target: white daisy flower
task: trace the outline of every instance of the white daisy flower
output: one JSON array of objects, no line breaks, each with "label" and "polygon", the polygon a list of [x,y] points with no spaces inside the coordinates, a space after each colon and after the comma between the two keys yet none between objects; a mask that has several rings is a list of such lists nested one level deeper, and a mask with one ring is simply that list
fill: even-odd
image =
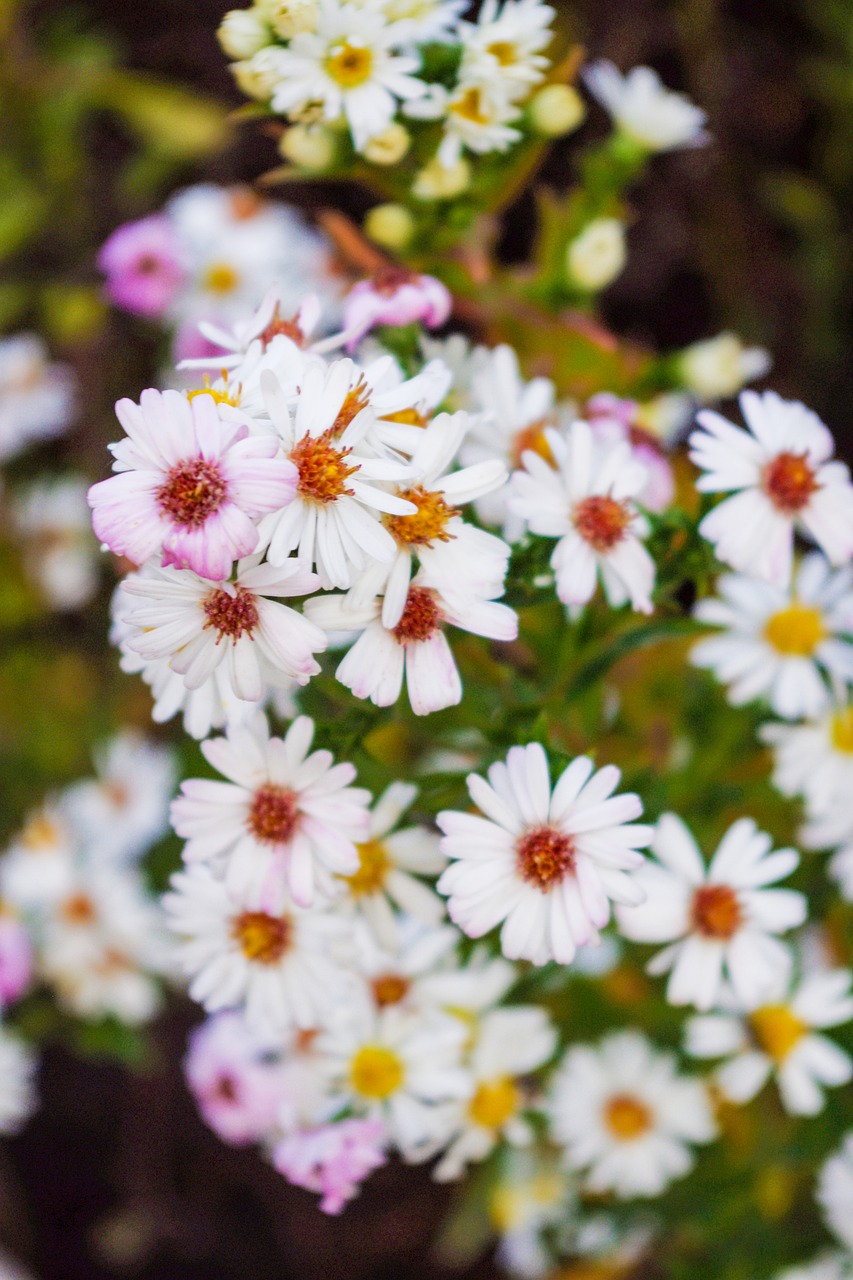
[{"label": "white daisy flower", "polygon": [[129,648],[143,659],[168,659],[171,670],[182,676],[187,689],[199,689],[211,679],[222,664],[234,697],[248,703],[259,703],[265,691],[262,660],[299,684],[305,685],[320,669],[313,655],[326,649],[326,636],[314,624],[291,608],[278,602],[275,597],[302,596],[317,589],[320,580],[299,560],[289,560],[278,566],[257,563],[257,556],[238,562],[235,580],[213,583],[187,570],[149,568],[148,573],[131,575],[121,585],[121,591],[134,599],[122,617],[137,633],[126,641]]},{"label": "white daisy flower", "polygon": [[366,837],[369,827],[369,792],[350,786],[357,772],[351,763],[335,763],[330,751],[309,752],[314,732],[314,721],[303,715],[293,722],[284,738],[271,737],[265,717],[258,715],[249,725],[233,729],[228,735],[203,742],[202,754],[229,782],[192,779],[182,782],[181,794],[172,804],[172,821],[176,833],[187,841],[183,855],[186,863],[206,862],[223,869],[226,887],[234,897],[255,896],[262,905],[279,898],[284,883],[298,906],[311,906],[317,889],[324,898],[335,895],[335,876],[354,872],[359,864],[355,841]]},{"label": "white daisy flower", "polygon": [[493,75],[480,73],[477,77],[465,76],[450,93],[437,85],[433,86],[437,113],[444,116],[444,134],[435,159],[444,170],[452,170],[460,161],[465,149],[479,155],[495,152],[504,153],[522,138],[522,133],[512,125],[520,118],[520,109],[508,96],[504,85]]},{"label": "white daisy flower", "polygon": [[438,891],[448,896],[448,911],[452,920],[470,937],[481,937],[502,922],[501,949],[509,959],[525,958],[541,965],[552,959],[570,964],[578,947],[598,940],[598,932],[610,919],[610,901],[637,904],[643,897],[635,873],[644,860],[637,850],[650,842],[651,828],[633,823],[643,810],[637,795],[612,796],[621,776],[613,765],[593,773],[593,762],[582,756],[565,768],[552,791],[547,757],[540,743],[510,749],[506,762],[495,762],[488,771],[488,783],[475,773],[467,776],[468,792],[485,817],[445,810],[436,819],[445,836],[440,847],[454,861],[438,881]]},{"label": "white daisy flower", "polygon": [[464,523],[458,507],[495,491],[506,482],[507,470],[502,460],[493,457],[455,471],[451,466],[472,423],[468,414],[462,411],[452,414],[439,414],[425,429],[419,430],[411,455],[411,473],[405,487],[398,488],[399,497],[415,507],[410,514],[386,516],[384,523],[396,546],[396,555],[389,571],[382,609],[382,620],[387,629],[399,624],[406,602],[415,556],[421,565],[421,581],[459,603],[473,594],[487,600],[502,595],[510,549],[502,540]]},{"label": "white daisy flower", "polygon": [[459,1020],[434,1013],[418,1016],[392,1006],[376,1014],[364,1009],[351,1011],[338,1017],[318,1039],[318,1052],[323,1054],[325,1072],[339,1104],[384,1120],[391,1138],[407,1162],[418,1162],[428,1158],[448,1139],[450,1115],[447,1104],[470,1095],[473,1084],[469,1073],[462,1065],[462,1049],[466,1032]]},{"label": "white daisy flower", "polygon": [[853,703],[847,702],[816,719],[799,725],[768,723],[760,728],[760,738],[774,749],[773,785],[783,794],[790,797],[802,795],[806,802],[807,811],[814,816],[824,814],[842,801],[847,803],[853,790]]},{"label": "white daisy flower", "polygon": [[378,1011],[392,1006],[420,1014],[430,1009],[441,1009],[441,1001],[435,999],[430,979],[437,967],[456,963],[456,946],[461,939],[457,930],[452,925],[429,926],[405,916],[396,921],[396,934],[393,944],[386,949],[379,945],[374,934],[361,922],[356,932],[357,966],[365,985],[365,993],[369,1006]]},{"label": "white daisy flower", "polygon": [[853,902],[853,813],[850,806],[849,792],[839,795],[831,806],[819,816],[815,815],[800,828],[798,838],[803,847],[812,850],[825,850],[830,849],[834,851],[828,865],[829,873],[839,886],[842,896],[848,901]]},{"label": "white daisy flower", "polygon": [[275,1034],[292,1028],[315,1029],[326,1019],[335,1000],[347,1001],[352,983],[345,968],[351,953],[351,927],[344,918],[329,911],[298,908],[282,893],[277,904],[262,907],[256,896],[233,897],[222,882],[204,865],[195,865],[172,877],[172,890],[162,899],[172,930],[181,938],[177,951],[178,963],[190,979],[189,994],[209,1012],[235,1007],[244,1008],[247,1024],[260,1034]]},{"label": "white daisy flower", "polygon": [[295,464],[298,475],[296,497],[288,506],[260,521],[260,538],[271,564],[280,564],[296,549],[300,558],[315,565],[323,588],[349,587],[353,572],[375,562],[390,562],[394,555],[394,540],[372,513],[381,511],[397,518],[415,513],[413,502],[379,488],[377,482],[401,481],[408,473],[404,464],[353,452],[362,444],[374,420],[369,388],[364,375],[350,359],[332,362],[325,370],[313,365],[307,369],[293,417],[276,376],[266,371],[261,382],[269,414],[283,442],[284,454]]},{"label": "white daisy flower", "polygon": [[149,1021],[161,1005],[161,991],[153,975],[166,972],[167,945],[160,909],[145,891],[136,870],[85,866],[76,866],[70,884],[36,925],[37,963],[40,976],[53,988],[61,1004],[83,1019],[101,1019],[109,1015],[133,1026]]},{"label": "white daisy flower", "polygon": [[694,1162],[692,1145],[710,1142],[717,1134],[707,1091],[699,1080],[678,1075],[674,1056],[657,1051],[639,1031],[627,1030],[608,1034],[597,1047],[580,1044],[569,1049],[553,1080],[549,1111],[552,1137],[563,1149],[568,1167],[586,1171],[585,1188],[594,1194],[612,1190],[619,1199],[659,1196],[671,1181],[688,1173]]},{"label": "white daisy flower", "polygon": [[720,1012],[691,1018],[685,1027],[685,1049],[694,1057],[728,1059],[713,1072],[716,1084],[729,1100],[743,1104],[754,1098],[771,1077],[775,1077],[784,1109],[794,1115],[816,1115],[824,1106],[822,1087],[835,1087],[847,1083],[853,1075],[853,1059],[820,1031],[849,1022],[853,1016],[850,971],[841,970],[811,972],[793,990],[784,975],[767,993],[760,1005],[742,1014],[735,1000],[722,999]]},{"label": "white daisy flower", "polygon": [[745,390],[738,401],[749,430],[744,432],[710,409],[696,415],[700,428],[689,436],[690,458],[704,473],[696,483],[700,492],[734,492],[702,519],[699,530],[714,546],[716,556],[736,569],[754,574],[784,588],[790,580],[795,529],[818,544],[832,564],[839,565],[853,557],[853,491],[847,466],[831,459],[835,447],[831,433],[818,416],[799,402],[785,401],[772,390],[761,394]]},{"label": "white daisy flower", "polygon": [[20,333],[0,340],[0,461],[5,461],[33,442],[61,434],[69,425],[74,415],[75,379],[70,366],[49,362],[47,350],[41,338],[32,333]]},{"label": "white daisy flower", "polygon": [[654,975],[670,972],[666,999],[673,1005],[693,1004],[702,1011],[712,1008],[719,996],[725,970],[743,1007],[755,1007],[771,987],[790,972],[791,958],[788,948],[774,936],[804,923],[807,904],[803,894],[789,889],[767,888],[790,874],[800,862],[794,849],[781,849],[771,854],[772,838],[758,830],[752,818],[740,818],[729,828],[706,870],[701,853],[686,825],[673,814],[664,814],[656,825],[650,849],[656,858],[647,860],[634,879],[645,893],[643,904],[618,910],[620,932],[636,942],[669,944],[651,960],[647,970]]},{"label": "white daisy flower", "polygon": [[139,857],[164,835],[168,828],[168,804],[175,787],[176,761],[170,750],[146,740],[134,731],[125,729],[104,745],[95,754],[96,778],[75,783],[63,792],[63,808],[73,823],[77,834],[93,859],[106,862]]},{"label": "white daisy flower", "polygon": [[443,626],[448,625],[498,641],[511,641],[518,635],[518,621],[515,612],[505,604],[472,596],[466,600],[455,594],[450,600],[430,585],[422,571],[409,584],[402,612],[395,626],[388,628],[383,619],[383,604],[377,596],[362,605],[354,599],[358,586],[350,596],[324,595],[306,602],[306,617],[330,632],[362,632],[336,670],[336,678],[359,698],[367,698],[377,706],[392,706],[400,696],[404,678],[411,707],[416,715],[425,715],[460,703],[463,688]]},{"label": "white daisy flower", "polygon": [[277,79],[271,98],[272,110],[296,114],[309,105],[321,107],[323,119],[333,122],[346,118],[356,150],[362,150],[371,139],[383,133],[393,123],[398,101],[414,100],[426,93],[426,85],[412,74],[419,69],[419,58],[395,52],[401,35],[388,21],[379,4],[352,4],[323,0],[314,31],[296,32],[287,48],[277,49],[270,62]]},{"label": "white daisy flower", "polygon": [[469,1065],[474,1082],[474,1091],[470,1098],[457,1104],[453,1139],[433,1172],[438,1181],[456,1180],[463,1174],[467,1164],[482,1161],[502,1139],[514,1145],[526,1145],[533,1141],[534,1132],[524,1113],[532,1101],[530,1089],[521,1078],[535,1071],[551,1058],[557,1045],[557,1033],[546,1010],[533,1006],[517,1006],[491,1011],[481,1020],[476,1041],[469,1058]]},{"label": "white daisy flower", "polygon": [[485,0],[478,14],[476,23],[460,22],[459,31],[463,49],[459,80],[495,80],[511,101],[525,99],[533,86],[541,81],[549,65],[549,60],[542,52],[554,38],[550,26],[555,16],[555,10],[539,0],[505,0],[501,6],[498,0]]},{"label": "white daisy flower", "polygon": [[35,482],[14,503],[12,510],[14,523],[23,543],[23,561],[27,574],[52,609],[77,610],[90,601],[98,589],[100,574],[100,556],[97,542],[92,533],[91,514],[86,498],[87,484],[82,478],[71,476],[65,478]]},{"label": "white daisy flower", "polygon": [[667,90],[653,69],[644,66],[636,67],[623,76],[611,61],[601,60],[584,70],[584,80],[589,90],[609,113],[621,132],[649,152],[663,152],[683,147],[697,147],[709,141],[709,136],[705,131],[706,113],[690,102],[684,95]]},{"label": "white daisy flower", "polygon": [[473,1048],[485,1014],[499,1004],[518,980],[519,972],[516,966],[501,956],[493,957],[485,943],[474,947],[465,964],[461,966],[456,958],[450,963],[435,967],[434,971],[421,979],[420,990],[425,1001],[460,1019],[466,1026],[468,1033],[467,1048]]},{"label": "white daisy flower", "polygon": [[649,480],[645,467],[633,460],[630,445],[623,441],[614,444],[597,440],[587,422],[575,421],[565,439],[549,427],[543,431],[556,468],[529,448],[521,457],[525,469],[512,475],[509,510],[524,519],[532,533],[559,539],[551,558],[560,600],[569,605],[584,605],[593,597],[599,573],[608,602],[615,608],[630,600],[633,610],[652,613],[651,592],[654,586],[655,566],[641,540],[649,532],[646,520],[638,513],[634,500]]},{"label": "white daisy flower", "polygon": [[819,1175],[816,1197],[828,1226],[847,1250],[853,1252],[853,1131],[844,1136],[841,1148],[823,1165]]},{"label": "white daisy flower", "polygon": [[46,911],[68,890],[73,878],[77,844],[75,832],[60,803],[49,800],[39,809],[29,815],[22,830],[13,840],[0,861],[0,897],[23,914]]},{"label": "white daisy flower", "polygon": [[693,610],[698,621],[725,629],[721,633],[700,641],[690,652],[691,664],[712,669],[717,679],[728,686],[727,695],[732,705],[742,705],[760,697],[766,698],[775,714],[786,719],[815,718],[830,707],[832,698],[828,681],[840,689],[853,678],[853,570],[848,568],[832,572],[821,554],[813,552],[801,561],[791,587],[786,589],[746,575],[726,574],[717,581],[720,598],[702,599]]},{"label": "white daisy flower", "polygon": [[421,45],[432,42],[457,43],[457,21],[467,7],[467,0],[383,0],[382,7],[387,19],[394,24],[397,41],[402,45]]},{"label": "white daisy flower", "polygon": [[393,949],[399,941],[399,932],[394,907],[428,926],[437,926],[444,917],[444,902],[418,876],[437,876],[447,864],[440,850],[438,836],[421,825],[395,829],[417,795],[417,787],[401,782],[394,782],[388,786],[372,807],[365,839],[357,844],[358,868],[344,877],[347,895],[380,944]]},{"label": "white daisy flower", "polygon": [[18,1133],[37,1107],[37,1101],[34,1080],[37,1067],[37,1060],[30,1046],[0,1024],[0,1107],[0,1135],[10,1135]]}]

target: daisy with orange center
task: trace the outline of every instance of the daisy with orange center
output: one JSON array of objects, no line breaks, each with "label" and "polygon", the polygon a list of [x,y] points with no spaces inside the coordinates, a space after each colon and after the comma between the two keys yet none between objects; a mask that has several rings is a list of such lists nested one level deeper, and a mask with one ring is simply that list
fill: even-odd
[{"label": "daisy with orange center", "polygon": [[531,449],[523,454],[524,469],[512,475],[509,509],[525,521],[531,533],[559,538],[551,558],[559,598],[567,605],[582,606],[593,597],[599,575],[609,604],[616,607],[630,601],[633,610],[652,613],[651,595],[656,569],[641,540],[649,532],[647,523],[637,510],[636,499],[648,482],[647,470],[633,458],[628,442],[609,443],[595,438],[588,423],[576,420],[564,437],[549,427],[544,432],[556,466],[552,466]]},{"label": "daisy with orange center", "polygon": [[670,972],[666,998],[673,1005],[693,1004],[702,1011],[712,1008],[721,994],[724,975],[728,976],[737,997],[745,1007],[756,1007],[769,989],[789,975],[791,960],[788,948],[775,936],[801,924],[806,916],[806,899],[797,891],[772,887],[795,869],[800,858],[792,848],[771,852],[771,841],[750,818],[740,818],[725,835],[707,869],[695,841],[682,821],[673,814],[664,814],[656,826],[649,859],[636,876],[647,897],[641,905],[619,908],[618,921],[622,934],[636,942],[669,944],[651,960],[647,970],[655,975]]},{"label": "daisy with orange center", "polygon": [[763,696],[777,715],[788,720],[818,717],[833,704],[833,691],[853,682],[853,572],[849,567],[832,572],[822,554],[814,552],[802,559],[790,587],[781,588],[757,578],[728,574],[718,580],[719,597],[699,601],[693,615],[703,623],[722,629],[694,646],[689,659],[694,665],[710,668],[727,687],[728,700],[737,706]]},{"label": "daisy with orange center", "polygon": [[189,994],[210,1013],[229,1007],[243,1010],[248,1028],[267,1038],[294,1028],[309,1029],[319,1026],[334,1001],[348,999],[349,983],[346,967],[351,958],[350,931],[346,921],[332,912],[299,909],[283,891],[265,898],[255,893],[234,894],[208,866],[198,863],[172,877],[171,890],[163,900],[170,928],[178,937],[177,962],[190,980]]},{"label": "daisy with orange center", "polygon": [[749,430],[739,429],[711,410],[698,414],[699,429],[690,436],[691,458],[704,473],[696,483],[699,491],[732,493],[702,520],[699,531],[714,544],[717,557],[737,570],[749,572],[784,589],[790,581],[795,530],[817,544],[833,565],[841,565],[853,555],[853,488],[846,465],[833,459],[834,443],[831,433],[817,415],[798,402],[785,401],[774,392],[758,393],[747,391],[740,396],[740,408]]},{"label": "daisy with orange center", "polygon": [[473,773],[467,779],[469,794],[484,816],[444,810],[436,820],[444,835],[441,848],[452,861],[438,882],[439,891],[447,895],[449,916],[469,937],[480,937],[501,924],[500,949],[509,959],[528,959],[539,965],[553,959],[568,965],[579,947],[599,940],[599,930],[610,920],[610,901],[638,904],[643,896],[636,873],[644,860],[638,850],[650,841],[651,829],[634,823],[643,806],[635,794],[613,795],[621,774],[611,765],[594,773],[591,760],[579,757],[562,773],[552,791],[547,758],[540,744],[512,748],[505,762],[497,762],[488,769],[488,781]]},{"label": "daisy with orange center", "polygon": [[336,877],[354,873],[358,864],[357,842],[365,838],[369,829],[368,792],[351,786],[356,770],[350,763],[335,764],[330,751],[309,752],[315,726],[304,715],[293,722],[284,738],[271,737],[264,716],[258,716],[250,725],[234,729],[227,737],[209,739],[201,745],[205,757],[227,779],[227,783],[195,779],[184,781],[181,793],[172,806],[172,821],[177,834],[188,840],[183,853],[186,863],[205,862],[222,869],[227,888],[236,895],[255,894],[261,903],[279,897],[284,883],[297,904],[309,907],[316,894],[327,900],[339,892]]},{"label": "daisy with orange center", "polygon": [[563,1150],[567,1165],[585,1174],[585,1189],[594,1194],[610,1191],[622,1199],[659,1196],[671,1181],[686,1174],[694,1163],[692,1145],[707,1143],[717,1135],[708,1094],[701,1080],[679,1075],[673,1055],[659,1051],[637,1030],[609,1033],[598,1046],[576,1045],[567,1052],[552,1081],[549,1111],[551,1137]]},{"label": "daisy with orange center", "polygon": [[686,1049],[694,1057],[726,1060],[714,1070],[714,1080],[725,1097],[736,1103],[746,1103],[756,1096],[770,1078],[775,1078],[784,1108],[793,1115],[813,1115],[824,1107],[823,1088],[844,1085],[853,1077],[853,1060],[822,1031],[848,1023],[853,1017],[850,971],[816,970],[808,973],[793,987],[784,976],[768,990],[760,1005],[744,1010],[725,991],[718,1012],[690,1019],[686,1027]]}]

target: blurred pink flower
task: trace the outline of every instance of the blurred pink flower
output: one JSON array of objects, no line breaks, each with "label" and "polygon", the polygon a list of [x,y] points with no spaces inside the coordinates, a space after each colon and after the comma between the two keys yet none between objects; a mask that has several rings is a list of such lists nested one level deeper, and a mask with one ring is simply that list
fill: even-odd
[{"label": "blurred pink flower", "polygon": [[673,502],[675,488],[672,468],[656,438],[637,425],[638,404],[633,400],[621,398],[607,392],[594,395],[586,404],[584,414],[597,438],[607,443],[626,441],[631,447],[633,455],[648,471],[648,480],[642,492],[637,494],[637,501],[652,512],[662,512]]},{"label": "blurred pink flower", "polygon": [[337,1214],[358,1192],[360,1183],[374,1170],[386,1162],[384,1125],[377,1119],[348,1119],[340,1122],[295,1133],[284,1138],[273,1148],[272,1156],[275,1167],[293,1184],[321,1194],[320,1209],[329,1214]]},{"label": "blurred pink flower", "polygon": [[163,315],[186,277],[181,261],[179,244],[169,220],[164,215],[153,215],[124,225],[113,232],[102,247],[98,256],[98,267],[107,275],[106,292],[116,305],[131,313],[155,319]]},{"label": "blurred pink flower", "polygon": [[351,289],[344,302],[343,328],[346,333],[348,350],[352,350],[364,335],[377,325],[403,326],[420,321],[429,328],[438,328],[449,318],[452,308],[452,296],[445,286],[434,277],[414,274],[401,267],[390,267],[370,278],[359,282]]},{"label": "blurred pink flower", "polygon": [[264,1137],[273,1127],[286,1090],[280,1062],[266,1060],[261,1049],[250,1035],[241,1016],[227,1011],[211,1018],[192,1032],[184,1065],[185,1077],[204,1120],[220,1138],[232,1145],[247,1145]]},{"label": "blurred pink flower", "polygon": [[0,908],[0,1009],[6,1008],[22,996],[29,986],[32,978],[33,962],[32,946],[28,932],[22,921],[15,915],[7,913]]}]

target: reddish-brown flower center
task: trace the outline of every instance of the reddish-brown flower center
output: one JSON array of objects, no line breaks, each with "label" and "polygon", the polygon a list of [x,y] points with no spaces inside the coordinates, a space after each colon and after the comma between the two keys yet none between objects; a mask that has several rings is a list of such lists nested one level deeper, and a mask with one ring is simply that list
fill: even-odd
[{"label": "reddish-brown flower center", "polygon": [[260,621],[255,595],[247,589],[237,586],[233,595],[224,588],[213,589],[203,600],[202,607],[207,619],[206,627],[213,627],[218,633],[217,641],[226,636],[236,641],[245,633],[251,634]]},{"label": "reddish-brown flower center", "polygon": [[299,819],[299,806],[295,793],[284,787],[268,782],[256,790],[250,805],[247,820],[247,825],[252,835],[260,842],[271,844],[287,843],[293,835]]},{"label": "reddish-brown flower center", "polygon": [[161,269],[161,261],[154,253],[144,253],[137,258],[136,263],[136,272],[140,275],[157,275]]},{"label": "reddish-brown flower center", "polygon": [[179,524],[191,527],[203,525],[225,502],[227,495],[227,485],[218,467],[213,463],[201,457],[193,457],[179,462],[172,467],[166,479],[157,491],[156,496],[160,508]]},{"label": "reddish-brown flower center", "polygon": [[516,841],[516,861],[518,873],[524,881],[546,893],[574,872],[576,857],[575,847],[571,837],[551,826],[540,826],[527,831]]},{"label": "reddish-brown flower center", "polygon": [[213,1093],[220,1100],[229,1103],[237,1101],[238,1093],[236,1083],[233,1077],[227,1074],[223,1074],[217,1078]]},{"label": "reddish-brown flower center", "polygon": [[261,911],[248,911],[242,913],[234,919],[232,927],[232,936],[238,943],[245,957],[249,960],[260,964],[269,965],[275,964],[290,947],[292,940],[292,930],[289,918],[285,916],[273,916]]},{"label": "reddish-brown flower center", "polygon": [[349,448],[340,449],[332,443],[335,432],[333,428],[316,437],[305,435],[292,449],[290,456],[299,473],[297,490],[304,499],[321,504],[332,502],[344,494],[352,494],[346,483],[349,476],[357,470],[357,466],[348,466],[346,460],[351,452]]},{"label": "reddish-brown flower center", "polygon": [[333,436],[337,437],[341,435],[362,410],[366,408],[370,399],[370,392],[364,376],[360,375],[355,385],[347,392],[331,429]]},{"label": "reddish-brown flower center", "polygon": [[728,940],[737,932],[743,922],[743,912],[736,892],[728,885],[711,884],[702,886],[695,890],[691,907],[691,923],[694,930],[709,939]]},{"label": "reddish-brown flower center", "polygon": [[448,504],[440,492],[426,490],[419,486],[400,491],[399,496],[415,505],[417,509],[412,515],[390,515],[385,517],[385,525],[397,543],[404,546],[427,545],[434,541],[448,541],[456,535],[447,532],[446,527],[451,519],[461,513]]},{"label": "reddish-brown flower center", "polygon": [[97,912],[94,904],[89,896],[81,892],[71,896],[64,901],[60,909],[60,914],[67,923],[78,925],[84,925],[93,923],[97,917]]},{"label": "reddish-brown flower center", "polygon": [[296,345],[301,348],[305,345],[305,337],[295,316],[289,320],[282,317],[279,312],[278,306],[276,306],[271,320],[261,332],[259,336],[262,345],[266,348],[276,336],[283,335],[289,338]]},{"label": "reddish-brown flower center", "polygon": [[428,641],[440,628],[443,618],[432,592],[424,588],[410,587],[403,613],[397,626],[393,629],[393,633],[399,644],[404,646],[410,643]]},{"label": "reddish-brown flower center", "polygon": [[624,536],[631,518],[631,514],[626,503],[604,495],[595,495],[582,500],[575,508],[573,518],[577,531],[597,552],[602,553],[612,550]]},{"label": "reddish-brown flower center", "polygon": [[550,465],[554,467],[555,461],[545,434],[545,428],[554,425],[552,419],[547,417],[531,423],[519,430],[515,435],[512,445],[512,455],[516,470],[522,465],[523,454],[528,451],[534,452]]},{"label": "reddish-brown flower center", "polygon": [[417,280],[416,275],[400,265],[393,264],[379,269],[373,276],[371,280],[371,286],[374,292],[386,297],[391,297],[402,287]]},{"label": "reddish-brown flower center", "polygon": [[817,487],[815,472],[805,456],[783,451],[775,457],[764,469],[762,480],[764,490],[774,505],[783,513],[791,515],[796,513],[806,506]]},{"label": "reddish-brown flower center", "polygon": [[411,984],[409,979],[402,975],[393,973],[380,974],[373,979],[371,985],[376,1005],[382,1008],[397,1004],[403,1000],[409,991]]}]

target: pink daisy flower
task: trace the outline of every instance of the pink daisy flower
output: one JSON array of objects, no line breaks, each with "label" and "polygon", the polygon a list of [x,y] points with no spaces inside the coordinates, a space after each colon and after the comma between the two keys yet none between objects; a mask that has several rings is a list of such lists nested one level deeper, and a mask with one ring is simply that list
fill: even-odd
[{"label": "pink daisy flower", "polygon": [[294,498],[298,476],[293,462],[276,456],[279,444],[273,436],[249,436],[248,426],[222,420],[213,395],[203,394],[188,398],[173,389],[161,393],[152,389],[143,391],[139,405],[125,398],[116,404],[116,414],[129,437],[109,447],[115,458],[114,469],[119,473],[89,488],[95,534],[113,551],[140,565],[162,549],[164,565],[191,569],[204,578],[220,581],[229,577],[233,561],[253,552],[259,540],[253,518],[287,506]]},{"label": "pink daisy flower", "polygon": [[162,317],[185,279],[185,272],[181,259],[181,248],[170,221],[164,215],[155,215],[122,225],[113,232],[101,248],[97,261],[98,266],[106,276],[106,291],[112,302],[125,311],[153,319]]}]

